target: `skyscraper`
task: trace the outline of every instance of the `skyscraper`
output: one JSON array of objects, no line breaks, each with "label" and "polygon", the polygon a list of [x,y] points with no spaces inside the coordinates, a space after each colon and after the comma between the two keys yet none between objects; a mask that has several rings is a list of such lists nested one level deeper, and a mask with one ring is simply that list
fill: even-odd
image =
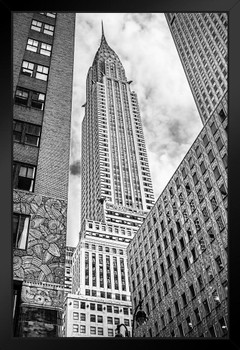
[{"label": "skyscraper", "polygon": [[228,333],[228,225],[227,140],[228,113],[226,64],[227,50],[226,40],[227,36],[226,14],[190,14],[179,13],[166,15],[201,116],[204,125],[197,138],[149,213],[145,221],[127,248],[128,252],[132,298],[134,308],[142,299],[144,309],[148,315],[148,320],[145,325],[137,328],[135,332],[137,336],[160,337],[226,337]]},{"label": "skyscraper", "polygon": [[180,58],[190,86],[203,123],[204,125],[218,104],[226,93],[228,86],[228,66],[227,68],[228,56],[227,44],[228,40],[228,20],[227,13],[166,13],[166,18]]},{"label": "skyscraper", "polygon": [[70,135],[74,42],[75,14],[67,13],[41,12],[30,13],[13,13],[13,92],[14,96],[13,113],[13,238],[13,277],[14,335],[25,337],[57,337],[61,335],[61,323],[64,293],[64,270],[65,260],[68,182],[70,145]]},{"label": "skyscraper", "polygon": [[124,68],[118,56],[109,46],[102,29],[101,44],[95,56],[93,63],[88,72],[86,88],[85,116],[82,125],[82,205],[81,220],[88,219],[103,221],[108,221],[109,217],[105,209],[104,202],[113,203],[120,207],[144,210],[149,210],[154,202],[153,191],[141,122],[136,92],[130,90],[131,81],[127,80]]},{"label": "skyscraper", "polygon": [[117,54],[111,49],[106,40],[102,25],[102,33],[101,42],[87,75],[85,113],[82,125],[82,197],[81,228],[79,242],[73,256],[73,280],[72,287],[73,295],[69,294],[65,303],[65,310],[64,335],[69,336],[114,336],[117,325],[124,323],[130,330],[131,320],[131,305],[127,265],[126,248],[152,206],[154,202],[154,197],[139,109],[136,93],[129,88],[132,81],[127,80],[124,68]]}]

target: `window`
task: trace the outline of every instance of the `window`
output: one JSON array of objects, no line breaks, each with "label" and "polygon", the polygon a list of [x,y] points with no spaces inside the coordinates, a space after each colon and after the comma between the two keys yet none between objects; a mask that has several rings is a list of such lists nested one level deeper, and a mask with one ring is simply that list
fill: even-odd
[{"label": "window", "polygon": [[217,128],[215,123],[213,122],[210,127],[213,135],[217,132]]},{"label": "window", "polygon": [[31,27],[32,30],[40,32],[41,30],[42,24],[44,23],[34,20],[32,20]]},{"label": "window", "polygon": [[194,262],[197,258],[196,252],[194,246],[191,250],[191,253],[192,255],[193,260]]},{"label": "window", "polygon": [[90,310],[95,310],[95,304],[94,303],[90,303]]},{"label": "window", "polygon": [[219,137],[216,142],[219,152],[223,147],[224,146],[222,141],[220,137]]},{"label": "window", "polygon": [[162,262],[160,266],[162,275],[164,275],[165,271],[164,267],[164,263]]},{"label": "window", "polygon": [[221,271],[223,268],[224,267],[220,256],[219,256],[215,259],[218,270],[219,271]]},{"label": "window", "polygon": [[114,334],[113,329],[108,329],[108,336],[113,336]]},{"label": "window", "polygon": [[185,270],[187,271],[189,268],[189,262],[187,257],[185,257],[184,260]]},{"label": "window", "polygon": [[159,237],[159,231],[157,227],[155,230],[155,233],[156,241]]},{"label": "window", "polygon": [[177,259],[178,255],[177,247],[175,246],[173,247],[174,259]]},{"label": "window", "polygon": [[114,313],[119,313],[119,307],[115,306],[114,307]]},{"label": "window", "polygon": [[210,192],[212,188],[211,183],[208,177],[205,182],[206,187],[208,192]]},{"label": "window", "polygon": [[223,317],[219,319],[219,323],[222,330],[223,334],[226,334],[228,332],[227,327],[227,325],[225,321],[224,317]]},{"label": "window", "polygon": [[191,322],[190,316],[189,315],[186,319],[186,322],[188,327],[188,331],[191,331],[193,328],[193,326]]},{"label": "window", "polygon": [[33,76],[34,67],[34,63],[29,62],[27,61],[23,61],[22,64],[21,69],[21,73],[25,75],[27,75],[31,77]]},{"label": "window", "polygon": [[216,166],[213,171],[216,179],[217,181],[219,179],[221,175],[217,166]]},{"label": "window", "polygon": [[179,240],[182,251],[185,247],[184,240],[182,236]]},{"label": "window", "polygon": [[166,282],[163,283],[165,295],[167,295],[168,291],[167,284]]},{"label": "window", "polygon": [[180,312],[178,301],[176,300],[174,303],[176,315]]},{"label": "window", "polygon": [[195,295],[195,290],[193,284],[189,286],[190,294],[191,292],[191,297],[194,298],[196,294]]},{"label": "window", "polygon": [[198,182],[198,180],[197,173],[194,173],[193,176],[193,180],[195,186]]},{"label": "window", "polygon": [[85,309],[85,302],[81,302],[81,307],[80,305],[81,309]]},{"label": "window", "polygon": [[209,215],[206,207],[205,206],[202,210],[203,217],[205,222],[207,222],[209,218]]},{"label": "window", "polygon": [[165,328],[165,320],[164,315],[161,316],[162,328]]},{"label": "window", "polygon": [[118,318],[114,318],[114,324],[117,325],[120,323],[120,319]]},{"label": "window", "polygon": [[167,255],[166,258],[168,267],[172,266],[171,265],[171,260],[169,255]]},{"label": "window", "polygon": [[96,327],[92,326],[90,326],[90,334],[96,334]]},{"label": "window", "polygon": [[225,196],[227,196],[227,191],[224,185],[222,184],[219,190],[220,190],[221,193],[224,199]]},{"label": "window", "polygon": [[220,232],[224,229],[224,224],[221,216],[220,216],[216,219]]},{"label": "window", "polygon": [[197,231],[200,231],[201,229],[201,227],[200,222],[198,218],[197,217],[194,221],[195,226]]},{"label": "window", "polygon": [[203,304],[205,311],[205,312],[207,316],[210,312],[210,310],[209,305],[207,300],[206,298],[203,302]]},{"label": "window", "polygon": [[30,216],[22,214],[14,213],[13,214],[13,247],[15,248],[22,249],[26,249],[28,235],[28,231],[29,227]]},{"label": "window", "polygon": [[32,107],[38,109],[43,110],[44,106],[45,98],[45,94],[42,93],[29,90],[18,87],[17,87],[15,95],[15,103],[21,105],[27,106],[28,107]]},{"label": "window", "polygon": [[211,163],[213,162],[215,158],[214,159],[214,155],[211,149],[210,150],[208,153],[208,156]]},{"label": "window", "polygon": [[215,290],[212,292],[212,296],[215,303],[215,306],[219,306],[221,303],[220,298],[218,294],[217,290]]},{"label": "window", "polygon": [[103,328],[102,327],[98,327],[98,335],[103,335]]},{"label": "window", "polygon": [[52,18],[56,18],[56,13],[54,12],[40,12],[40,14],[41,14],[48,17]]},{"label": "window", "polygon": [[27,42],[26,50],[29,51],[41,54],[47,56],[51,56],[52,45],[41,42],[38,41],[33,39],[29,38]]},{"label": "window", "polygon": [[[188,228],[187,231],[188,240],[191,241],[193,238],[193,234],[190,228]],[[195,207],[194,203],[191,202],[190,205],[191,205],[191,203],[194,205],[194,209]]]},{"label": "window", "polygon": [[172,228],[170,228],[169,232],[171,241],[173,241],[174,237],[174,233]]},{"label": "window", "polygon": [[96,315],[92,314],[90,314],[90,322],[96,322]]},{"label": "window", "polygon": [[203,175],[206,171],[206,167],[204,161],[200,164],[200,168]]},{"label": "window", "polygon": [[207,136],[206,134],[203,138],[203,143],[205,147],[208,145],[209,141]]},{"label": "window", "polygon": [[151,298],[152,308],[155,308],[155,299],[153,295]]},{"label": "window", "polygon": [[39,21],[33,20],[32,19],[31,29],[38,32],[41,32],[48,35],[53,36],[54,30],[54,26],[52,25],[47,24]]},{"label": "window", "polygon": [[179,332],[180,336],[184,336],[183,329],[181,324],[179,324],[178,327]]},{"label": "window", "polygon": [[184,292],[181,296],[182,298],[183,306],[185,307],[187,304],[187,300],[186,295]]},{"label": "window", "polygon": [[113,324],[113,318],[111,317],[107,317],[107,323],[109,324]]},{"label": "window", "polygon": [[16,142],[37,146],[39,146],[41,127],[37,125],[22,122],[14,120],[13,123],[13,140]]},{"label": "window", "polygon": [[181,228],[180,222],[178,221],[176,221],[177,231],[180,232]]},{"label": "window", "polygon": [[166,238],[165,236],[163,240],[165,249],[167,249],[168,246],[167,237]]},{"label": "window", "polygon": [[18,162],[14,162],[13,165],[13,187],[19,189],[28,191],[32,192],[33,190],[35,178],[35,167],[30,165],[24,164]]},{"label": "window", "polygon": [[80,325],[80,333],[86,333],[86,326],[84,325]]},{"label": "window", "polygon": [[209,327],[209,332],[211,336],[212,337],[216,337],[216,335],[215,331],[214,326],[210,326],[212,327]]},{"label": "window", "polygon": [[155,282],[157,283],[159,280],[158,272],[156,269],[154,273],[155,275]]},{"label": "window", "polygon": [[181,267],[179,266],[176,267],[178,278],[179,280],[182,276]]},{"label": "window", "polygon": [[201,156],[202,152],[201,151],[200,146],[197,146],[195,151],[198,158]]},{"label": "window", "polygon": [[80,320],[82,321],[86,321],[86,314],[82,313],[80,315]]},{"label": "window", "polygon": [[45,66],[35,64],[27,61],[23,61],[22,63],[21,72],[22,74],[27,75],[31,77],[35,77],[37,79],[47,81],[49,68]]},{"label": "window", "polygon": [[198,308],[197,307],[194,311],[195,317],[196,317],[196,321],[197,323],[201,321],[200,312]]},{"label": "window", "polygon": [[79,326],[77,324],[73,324],[73,331],[74,333],[78,333],[79,331]]},{"label": "window", "polygon": [[97,304],[97,309],[98,311],[102,311],[103,309],[102,304]]},{"label": "window", "polygon": [[174,287],[175,283],[174,281],[174,277],[172,273],[169,277],[170,277],[171,287]]},{"label": "window", "polygon": [[167,310],[169,322],[173,321],[172,320],[172,317],[171,308],[168,308]]},{"label": "window", "polygon": [[46,56],[51,56],[51,54],[52,46],[48,44],[44,43],[40,43],[40,48],[39,53]]},{"label": "window", "polygon": [[79,320],[79,313],[77,312],[73,312],[73,320]]},{"label": "window", "polygon": [[99,323],[103,323],[103,316],[99,315],[97,317],[97,322]]},{"label": "window", "polygon": [[223,163],[226,170],[228,167],[228,158],[227,154],[224,154],[224,156],[222,158]]}]

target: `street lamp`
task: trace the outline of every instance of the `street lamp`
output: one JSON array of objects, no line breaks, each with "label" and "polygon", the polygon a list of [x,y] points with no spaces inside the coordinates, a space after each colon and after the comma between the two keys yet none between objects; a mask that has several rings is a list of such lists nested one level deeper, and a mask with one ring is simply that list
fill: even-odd
[{"label": "street lamp", "polygon": [[119,324],[118,326],[117,324],[116,331],[117,332],[115,336],[116,337],[123,337],[123,336],[120,331],[121,326],[124,326],[125,328],[125,337],[129,337],[130,335],[128,330],[125,324]]},{"label": "street lamp", "polygon": [[[135,319],[138,325],[142,325],[146,322],[148,318],[146,314],[142,309],[142,305],[143,301],[141,300],[140,299],[139,303],[136,308],[133,315],[132,332],[132,337],[134,337],[134,333],[135,321]],[[139,312],[138,310],[139,308]]]}]

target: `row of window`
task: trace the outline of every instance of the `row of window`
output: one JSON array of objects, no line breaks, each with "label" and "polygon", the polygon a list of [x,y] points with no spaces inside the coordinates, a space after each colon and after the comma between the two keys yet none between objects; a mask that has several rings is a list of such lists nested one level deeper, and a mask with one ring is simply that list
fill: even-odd
[{"label": "row of window", "polygon": [[[205,333],[207,337],[215,337],[220,336],[220,337],[225,335],[228,333],[228,329],[226,321],[224,317],[222,317],[218,319],[218,324],[221,330],[221,333],[217,332],[216,329],[216,325],[213,325],[208,328],[208,333],[209,334]],[[184,327],[183,323],[179,324],[178,325],[177,330],[174,330],[174,329],[170,332],[172,337],[189,335],[194,329],[193,325],[189,316],[188,316],[185,321],[186,323],[186,327]],[[194,310],[194,313],[198,324],[201,321],[198,308]],[[159,336],[159,325],[156,321],[154,324],[154,329],[156,336]],[[148,331],[150,337],[154,336],[153,335],[153,332],[151,328],[149,328]],[[204,337],[204,336],[203,332],[197,337]],[[163,330],[167,329],[164,325]],[[163,324],[164,320],[162,320]]]},{"label": "row of window", "polygon": [[47,81],[48,77],[49,69],[48,67],[37,64],[27,61],[23,60],[21,68],[21,74],[26,75],[30,77],[33,77],[37,79]]},{"label": "row of window", "polygon": [[39,146],[41,131],[41,126],[40,126],[33,124],[15,120],[13,122],[13,141],[21,143],[28,145],[40,147]]},{"label": "row of window", "polygon": [[[89,320],[90,322],[99,323],[103,323],[103,316],[101,315],[90,314],[89,316]],[[73,320],[76,321],[86,321],[87,317],[88,316],[84,313],[80,313],[80,316],[78,312],[73,312]],[[117,325],[120,323],[120,319],[116,317],[113,318],[113,317],[108,316],[107,319],[107,324],[113,324]],[[128,319],[124,319],[124,321],[123,321],[126,326],[130,326],[130,320]]]},{"label": "row of window", "polygon": [[45,102],[45,94],[40,92],[33,91],[25,88],[19,87],[17,87],[15,95],[15,103],[19,105],[22,105],[27,107],[31,107],[39,110],[43,110]]},{"label": "row of window", "polygon": [[35,20],[32,20],[30,29],[41,33],[43,33],[52,36],[53,36],[55,27],[46,23]]},{"label": "row of window", "polygon": [[[72,330],[75,335],[77,333],[84,334],[86,333],[86,326],[84,325],[73,324],[73,326]],[[90,334],[93,335],[104,335],[104,329],[101,327],[90,326]],[[107,328],[108,336],[114,336],[115,330],[113,329]]]},{"label": "row of window", "polygon": [[119,313],[123,312],[124,315],[128,315],[132,313],[132,309],[130,308],[125,307],[121,308],[118,306],[107,305],[101,304],[92,303],[88,304],[87,303],[83,301],[73,300],[73,308],[75,309],[79,309],[79,308],[83,309],[90,308],[90,310],[105,311],[105,310],[109,313]]},{"label": "row of window", "polygon": [[[105,252],[110,252],[111,250],[111,253],[115,254],[120,253],[118,254],[123,255],[123,250],[121,249],[112,248],[105,246],[104,248]],[[96,250],[96,245],[94,244],[85,243],[85,248],[87,249]],[[99,251],[103,251],[103,246],[99,245],[100,246],[97,246]],[[90,224],[89,225],[90,227]]]}]

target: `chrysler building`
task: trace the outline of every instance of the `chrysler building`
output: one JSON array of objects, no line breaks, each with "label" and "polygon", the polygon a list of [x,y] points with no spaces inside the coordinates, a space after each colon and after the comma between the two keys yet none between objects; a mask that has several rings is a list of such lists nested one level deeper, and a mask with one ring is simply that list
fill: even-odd
[{"label": "chrysler building", "polygon": [[65,303],[65,309],[63,335],[68,337],[97,336],[114,336],[117,325],[123,324],[130,332],[132,319],[132,308],[129,284],[126,249],[150,210],[154,204],[154,197],[138,102],[136,93],[130,89],[132,81],[127,79],[124,68],[118,56],[107,43],[102,24],[102,31],[101,42],[87,75],[86,88],[86,102],[84,103],[85,113],[82,124],[82,168],[81,209],[81,228],[78,244],[73,255],[73,269],[72,294],[68,294]]}]

